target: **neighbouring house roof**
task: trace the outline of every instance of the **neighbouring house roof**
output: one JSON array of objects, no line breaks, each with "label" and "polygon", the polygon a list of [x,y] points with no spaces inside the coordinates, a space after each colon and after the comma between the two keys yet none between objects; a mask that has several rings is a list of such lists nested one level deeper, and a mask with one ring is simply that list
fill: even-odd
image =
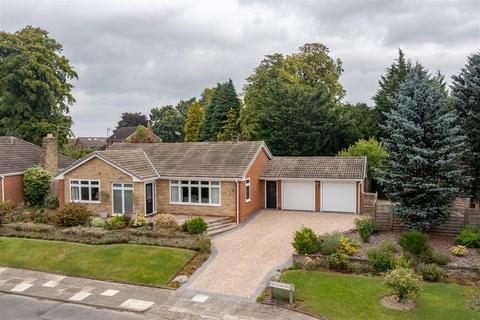
[{"label": "neighbouring house roof", "polygon": [[112,135],[105,140],[110,143],[117,142],[122,142],[135,132],[137,127],[123,127],[116,129]]},{"label": "neighbouring house roof", "polygon": [[85,149],[101,149],[106,147],[106,137],[76,137],[78,138],[71,139],[74,145],[78,147],[81,147]]},{"label": "neighbouring house roof", "polygon": [[270,153],[263,141],[241,142],[208,142],[186,143],[164,143],[148,144],[120,143],[114,144],[102,152],[96,152],[78,161],[63,172],[58,177],[85,162],[91,157],[96,156],[115,165],[129,173],[133,176],[142,179],[158,176],[162,177],[209,178],[242,179],[258,153],[264,148],[271,159]]},{"label": "neighbouring house roof", "polygon": [[[23,173],[27,168],[39,166],[41,161],[41,147],[38,146],[23,140],[12,136],[0,136],[0,175],[16,173]],[[60,155],[58,156],[59,164],[59,169],[65,168],[72,164],[74,160],[65,156]]]},{"label": "neighbouring house roof", "polygon": [[286,178],[297,179],[301,178],[310,179],[364,179],[366,176],[366,171],[367,161],[366,157],[339,157],[333,156],[331,157],[275,157],[265,165],[260,175],[261,178]]}]

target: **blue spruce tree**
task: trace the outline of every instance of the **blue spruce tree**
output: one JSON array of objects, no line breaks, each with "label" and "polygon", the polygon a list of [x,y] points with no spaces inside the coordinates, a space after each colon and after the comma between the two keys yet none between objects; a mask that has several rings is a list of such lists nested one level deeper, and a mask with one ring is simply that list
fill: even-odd
[{"label": "blue spruce tree", "polygon": [[433,79],[421,65],[417,64],[409,73],[405,81],[400,87],[399,95],[395,101],[395,108],[386,114],[386,123],[384,127],[388,137],[384,139],[387,151],[389,155],[386,168],[381,171],[379,181],[388,195],[396,204],[392,210],[394,214],[402,218],[408,229],[427,230],[432,226],[440,224],[446,221],[451,203],[458,192],[462,176],[462,172],[459,163],[463,153],[465,137],[461,135],[460,129],[456,124],[457,119],[454,113],[450,112],[446,106],[445,96]]}]

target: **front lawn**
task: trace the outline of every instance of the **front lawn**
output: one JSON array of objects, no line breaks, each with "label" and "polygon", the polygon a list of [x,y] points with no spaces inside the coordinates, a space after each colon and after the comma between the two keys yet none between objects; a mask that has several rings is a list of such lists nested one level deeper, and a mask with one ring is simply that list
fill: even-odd
[{"label": "front lawn", "polygon": [[389,292],[378,277],[348,275],[324,272],[313,272],[298,270],[290,270],[283,274],[282,281],[295,284],[295,296],[299,301],[299,309],[330,319],[355,319],[359,320],[390,319],[427,319],[431,320],[440,319],[453,319],[457,320],[466,319],[480,319],[480,312],[471,310],[466,307],[466,300],[464,295],[466,288],[455,284],[433,283],[425,283],[418,300],[416,309],[408,312],[403,312],[386,309],[378,301]]},{"label": "front lawn", "polygon": [[49,272],[56,272],[76,276],[83,276],[92,278],[158,286],[166,286],[175,274],[182,269],[187,262],[195,255],[194,251],[184,249],[125,244],[95,245],[88,245],[75,243],[0,237],[0,265],[10,267],[27,268]]}]

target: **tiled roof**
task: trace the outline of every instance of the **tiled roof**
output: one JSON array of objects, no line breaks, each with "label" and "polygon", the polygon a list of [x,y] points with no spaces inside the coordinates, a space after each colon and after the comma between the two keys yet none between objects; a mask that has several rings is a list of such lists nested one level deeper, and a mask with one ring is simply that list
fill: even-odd
[{"label": "tiled roof", "polygon": [[[15,137],[5,136],[0,136],[0,174],[6,174],[22,172],[28,168],[40,165],[40,161],[41,147]],[[59,169],[65,168],[73,163],[73,159],[60,155],[59,156]]]},{"label": "tiled roof", "polygon": [[140,149],[135,150],[109,150],[103,151],[98,153],[117,165],[125,169],[134,175],[140,178],[140,179],[144,179],[158,176],[156,171],[151,164],[144,151]]},{"label": "tiled roof", "polygon": [[77,146],[79,143],[83,148],[90,149],[100,149],[105,147],[106,145],[106,138],[104,137],[78,137],[72,140],[74,140]]},{"label": "tiled roof", "polygon": [[118,129],[114,131],[114,132],[111,136],[106,139],[106,141],[111,142],[122,142],[135,132],[137,127],[122,127]]},{"label": "tiled roof", "polygon": [[134,150],[143,150],[146,154],[159,174],[164,177],[201,177],[224,178],[242,178],[250,163],[264,143],[260,141],[243,141],[239,142],[212,142],[178,143],[136,144],[120,143],[112,145],[107,151],[120,150],[127,152]]},{"label": "tiled roof", "polygon": [[367,161],[365,157],[275,157],[269,161],[263,169],[260,175],[261,178],[295,178],[318,179],[364,179],[366,175],[366,165]]}]

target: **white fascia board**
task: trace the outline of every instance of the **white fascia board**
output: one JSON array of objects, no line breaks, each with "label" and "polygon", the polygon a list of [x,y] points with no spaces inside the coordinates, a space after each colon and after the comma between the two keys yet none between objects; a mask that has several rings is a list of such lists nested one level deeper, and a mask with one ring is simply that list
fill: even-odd
[{"label": "white fascia board", "polygon": [[265,143],[263,142],[258,149],[256,153],[252,159],[244,172],[242,176],[242,180],[240,181],[244,181],[248,172],[262,150],[265,150],[267,154],[267,158],[268,157],[270,161],[273,157]]},{"label": "white fascia board", "polygon": [[238,178],[229,178],[209,177],[196,177],[178,176],[162,176],[157,179],[170,180],[204,180],[213,181],[211,180],[218,181],[232,181],[234,182],[238,180]]},{"label": "white fascia board", "polygon": [[296,178],[276,177],[273,178],[271,177],[266,178],[262,177],[258,178],[261,180],[273,180],[292,181],[327,181],[346,182],[360,182],[364,180],[362,179],[342,179],[322,178]]},{"label": "white fascia board", "polygon": [[13,176],[22,175],[26,172],[24,171],[20,172],[16,172],[3,174],[0,174],[0,176],[4,177]]}]

